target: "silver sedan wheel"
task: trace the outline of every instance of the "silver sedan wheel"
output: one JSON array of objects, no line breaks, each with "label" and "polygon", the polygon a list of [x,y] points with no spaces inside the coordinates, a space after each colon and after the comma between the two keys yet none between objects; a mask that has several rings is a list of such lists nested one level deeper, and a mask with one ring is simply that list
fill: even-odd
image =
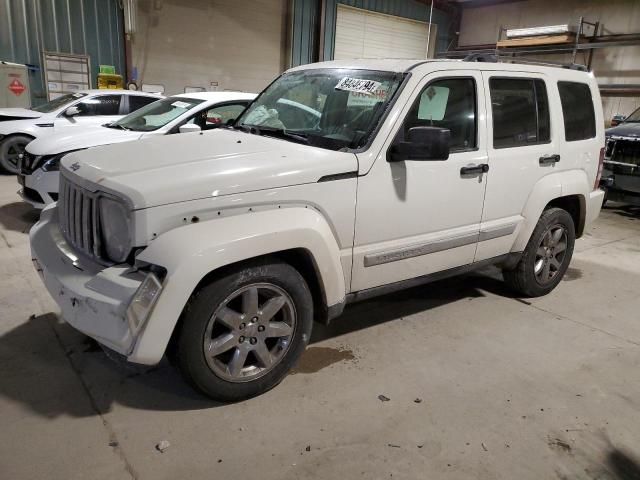
[{"label": "silver sedan wheel", "polygon": [[534,271],[537,281],[542,285],[548,284],[556,277],[565,259],[567,246],[567,233],[565,227],[559,224],[556,224],[546,230],[543,236],[536,252],[536,257],[534,265]]},{"label": "silver sedan wheel", "polygon": [[205,358],[212,371],[219,377],[232,382],[244,382],[254,380],[268,373],[281,361],[289,348],[296,325],[296,313],[292,298],[281,288],[271,283],[256,283],[236,290],[219,305],[209,321],[205,331],[203,347]]}]

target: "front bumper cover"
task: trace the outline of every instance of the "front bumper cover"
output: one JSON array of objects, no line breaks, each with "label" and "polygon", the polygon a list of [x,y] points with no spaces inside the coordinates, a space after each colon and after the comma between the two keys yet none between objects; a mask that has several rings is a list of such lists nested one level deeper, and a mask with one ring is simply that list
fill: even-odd
[{"label": "front bumper cover", "polygon": [[63,319],[73,327],[119,353],[129,356],[135,347],[136,337],[132,334],[126,315],[126,310],[134,295],[144,279],[144,274],[127,265],[105,267],[75,255],[57,226],[57,207],[48,207],[43,211],[39,222],[31,229],[30,238],[33,262],[41,276],[47,289],[61,309]]}]

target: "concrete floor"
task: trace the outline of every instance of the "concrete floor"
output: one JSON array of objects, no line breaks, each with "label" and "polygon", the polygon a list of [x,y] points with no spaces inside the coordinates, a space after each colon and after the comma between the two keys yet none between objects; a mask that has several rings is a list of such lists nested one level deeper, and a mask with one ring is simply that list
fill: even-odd
[{"label": "concrete floor", "polygon": [[[27,231],[38,215],[17,200],[15,178],[0,176],[0,477],[6,479],[221,479],[232,478],[277,479],[391,478],[398,479],[640,479],[640,210],[609,207],[579,243],[567,278],[550,296],[529,301],[511,297],[493,270],[414,289],[353,306],[327,329],[319,325],[298,370],[270,393],[235,405],[216,405],[191,390],[167,364],[145,371],[113,362],[95,345],[60,321],[30,262]],[[154,448],[163,439],[171,444],[163,454]]]}]

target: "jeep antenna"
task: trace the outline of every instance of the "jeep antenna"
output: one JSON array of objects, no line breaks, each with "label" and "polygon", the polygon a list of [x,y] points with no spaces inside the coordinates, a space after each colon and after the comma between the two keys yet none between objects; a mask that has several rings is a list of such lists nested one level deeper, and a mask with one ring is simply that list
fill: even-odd
[{"label": "jeep antenna", "polygon": [[432,0],[431,0],[428,30],[427,41],[426,54],[425,58],[429,58],[430,43],[431,25],[432,20],[433,8],[434,1]]}]

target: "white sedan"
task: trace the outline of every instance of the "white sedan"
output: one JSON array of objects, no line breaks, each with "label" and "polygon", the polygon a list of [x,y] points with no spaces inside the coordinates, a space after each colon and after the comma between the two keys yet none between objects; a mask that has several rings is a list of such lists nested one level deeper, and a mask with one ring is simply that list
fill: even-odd
[{"label": "white sedan", "polygon": [[237,92],[200,92],[172,96],[157,101],[113,123],[64,132],[38,139],[28,144],[26,151],[20,160],[20,172],[18,178],[21,188],[18,193],[27,202],[38,209],[58,200],[59,166],[61,158],[70,152],[104,145],[124,142],[162,135],[212,129],[234,120],[256,96],[256,94]]},{"label": "white sedan", "polygon": [[10,173],[18,173],[18,158],[28,143],[34,139],[63,131],[70,127],[97,125],[115,120],[163,97],[156,94],[123,90],[83,90],[70,94],[64,94],[45,104],[31,109],[15,108],[0,108],[0,169]]}]

